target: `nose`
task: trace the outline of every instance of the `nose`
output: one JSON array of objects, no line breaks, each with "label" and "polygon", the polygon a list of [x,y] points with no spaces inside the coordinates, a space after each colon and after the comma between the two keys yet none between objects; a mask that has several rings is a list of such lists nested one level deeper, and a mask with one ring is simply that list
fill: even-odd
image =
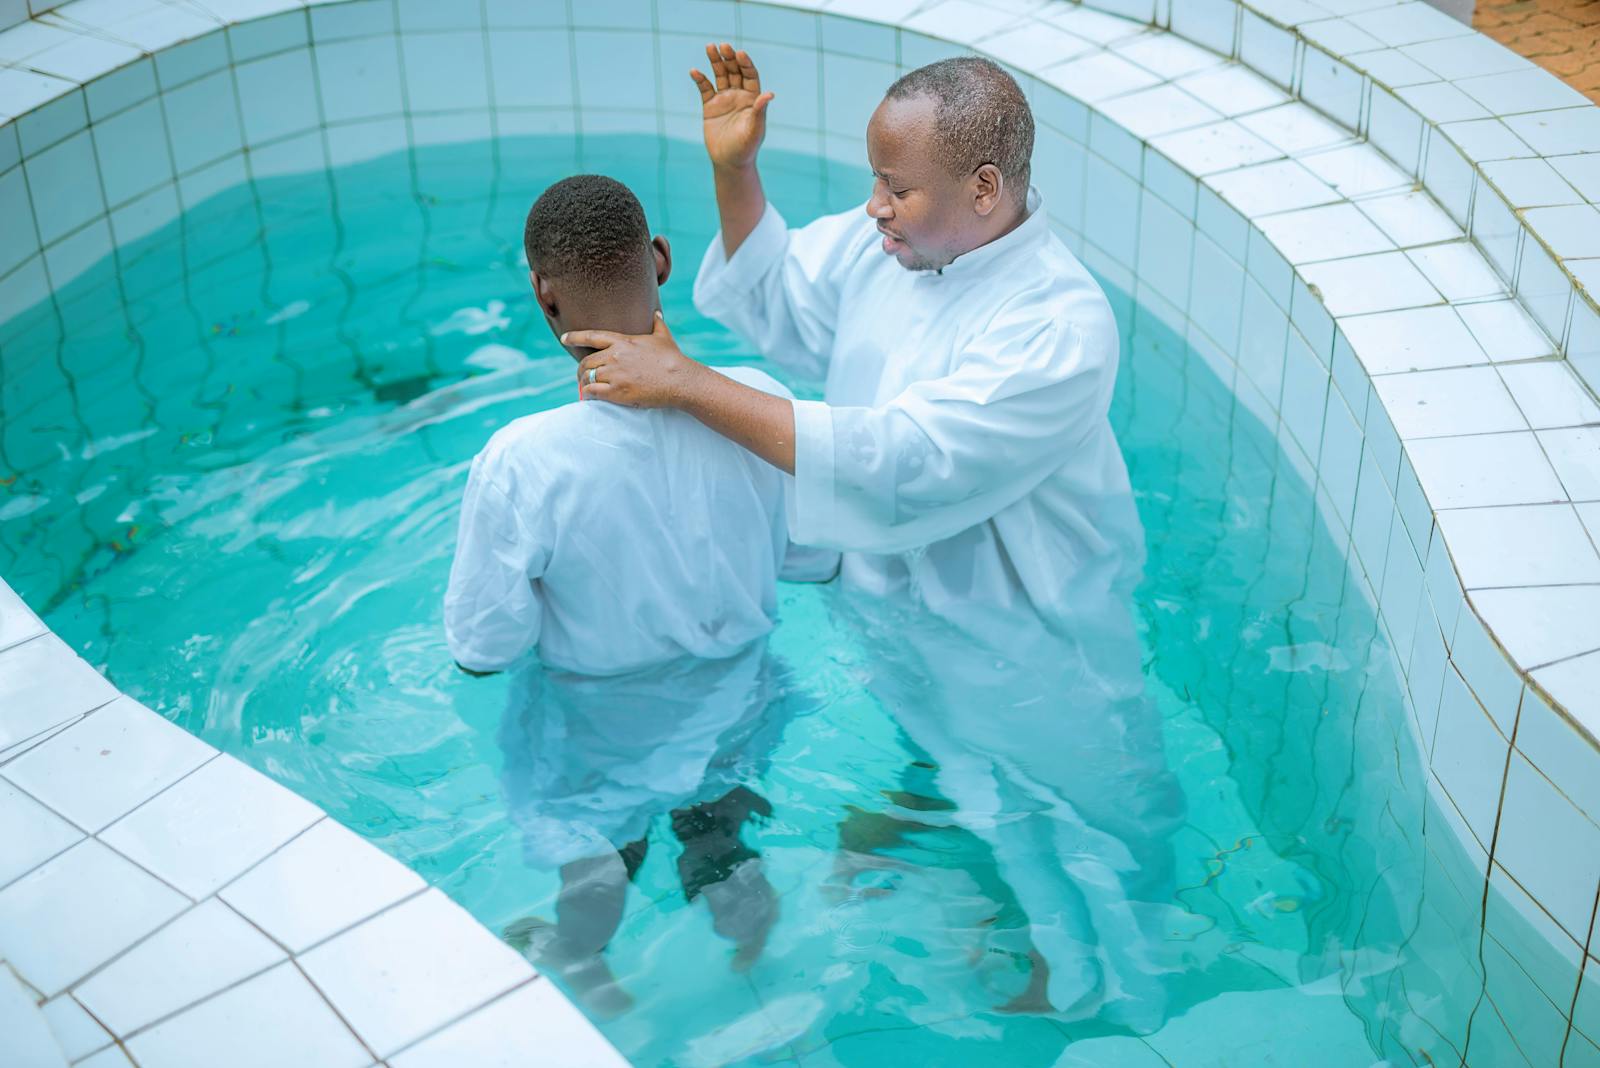
[{"label": "nose", "polygon": [[866,206],[866,211],[869,216],[881,220],[893,218],[893,212],[887,194],[886,184],[880,179],[874,181],[872,193]]}]

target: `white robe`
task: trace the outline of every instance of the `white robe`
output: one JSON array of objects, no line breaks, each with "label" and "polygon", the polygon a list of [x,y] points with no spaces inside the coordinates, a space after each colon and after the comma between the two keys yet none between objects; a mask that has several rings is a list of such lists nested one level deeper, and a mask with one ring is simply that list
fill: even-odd
[{"label": "white robe", "polygon": [[972,608],[1028,613],[1050,622],[1071,614],[1074,602],[1125,584],[1142,561],[1142,540],[1123,461],[1107,417],[1118,361],[1118,332],[1109,303],[1093,278],[1050,230],[1038,194],[1029,192],[1029,217],[1008,235],[959,257],[941,271],[908,271],[882,251],[874,220],[860,210],[825,217],[791,231],[772,205],[730,261],[718,235],[703,259],[693,295],[698,310],[735,330],[767,357],[803,375],[825,378],[824,402],[796,401],[796,468],[788,522],[794,542],[845,550],[841,577],[847,586],[882,595],[906,589],[941,616],[960,622]]},{"label": "white robe", "polygon": [[[609,676],[685,657],[724,659],[770,631],[776,619],[776,586],[788,544],[784,508],[784,474],[684,414],[587,402],[522,417],[498,431],[471,464],[445,606],[445,630],[451,653],[460,665],[475,670],[503,670],[536,645],[543,664],[574,673]],[[750,368],[724,368],[723,373],[764,391],[790,396],[771,376]]]}]

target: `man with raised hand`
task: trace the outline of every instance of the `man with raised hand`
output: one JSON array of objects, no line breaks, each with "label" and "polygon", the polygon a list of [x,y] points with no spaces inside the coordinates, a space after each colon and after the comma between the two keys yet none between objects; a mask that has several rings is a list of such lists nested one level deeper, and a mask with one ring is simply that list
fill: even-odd
[{"label": "man with raised hand", "polygon": [[865,207],[790,230],[764,194],[756,160],[772,99],[747,52],[708,45],[712,76],[691,72],[702,96],[705,144],[712,162],[721,229],[702,261],[694,292],[698,309],[734,329],[768,357],[802,374],[826,378],[823,401],[798,401],[753,389],[683,355],[660,320],[649,336],[582,330],[566,343],[597,349],[580,363],[578,376],[595,399],[635,406],[679,408],[794,477],[788,515],[794,542],[842,549],[844,586],[880,595],[904,592],[940,616],[983,632],[1019,616],[1053,625],[1076,617],[1080,605],[1126,589],[1138,566],[1142,543],[1123,461],[1107,418],[1119,352],[1115,320],[1101,288],[1050,229],[1039,196],[1029,185],[1034,120],[1016,81],[991,62],[974,56],[941,61],[908,73],[891,86],[865,132],[875,182]]}]

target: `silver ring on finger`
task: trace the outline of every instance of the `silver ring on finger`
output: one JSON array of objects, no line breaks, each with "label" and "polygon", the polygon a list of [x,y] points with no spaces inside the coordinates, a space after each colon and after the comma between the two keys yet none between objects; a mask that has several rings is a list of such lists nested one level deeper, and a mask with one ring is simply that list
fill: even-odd
[{"label": "silver ring on finger", "polygon": [[587,381],[590,386],[596,383],[596,378],[598,369],[592,367],[588,370],[587,377]]}]

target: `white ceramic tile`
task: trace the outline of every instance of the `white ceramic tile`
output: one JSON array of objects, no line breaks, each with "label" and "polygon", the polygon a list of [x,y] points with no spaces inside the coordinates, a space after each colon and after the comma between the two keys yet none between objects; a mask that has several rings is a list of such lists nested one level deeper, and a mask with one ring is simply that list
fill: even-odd
[{"label": "white ceramic tile", "polygon": [[179,43],[200,37],[217,29],[223,23],[209,13],[160,3],[146,11],[139,12],[111,24],[108,31],[118,38],[129,42],[146,52],[155,53]]},{"label": "white ceramic tile", "polygon": [[1381,151],[1392,159],[1407,173],[1415,173],[1419,166],[1421,148],[1426,127],[1423,119],[1411,106],[1382,85],[1373,85],[1370,89],[1365,127],[1368,139]]},{"label": "white ceramic tile", "polygon": [[1499,732],[1454,667],[1446,666],[1431,761],[1434,772],[1480,844],[1486,849],[1492,840],[1500,790],[1509,743]]},{"label": "white ceramic tile", "polygon": [[1600,257],[1600,209],[1590,205],[1573,205],[1569,206],[1532,208],[1524,212],[1524,217],[1548,244],[1557,256],[1567,258]]},{"label": "white ceramic tile", "polygon": [[45,1020],[37,1009],[35,993],[21,982],[10,969],[0,965],[0,1034],[4,1034],[6,1063],[24,1068],[66,1068],[66,1062]]},{"label": "white ceramic tile", "polygon": [[981,50],[994,58],[1024,70],[1036,71],[1095,50],[1096,46],[1091,42],[1049,25],[1029,22],[984,39]]},{"label": "white ceramic tile", "polygon": [[1288,211],[1336,202],[1340,196],[1297,160],[1279,159],[1268,162],[1211,175],[1205,179],[1206,183],[1248,218],[1256,218],[1282,211]]},{"label": "white ceramic tile", "polygon": [[45,250],[44,258],[53,288],[58,291],[111,253],[112,249],[111,235],[108,220],[103,217],[94,220],[78,231],[63,238]]},{"label": "white ceramic tile", "polygon": [[1283,25],[1277,25],[1246,7],[1241,13],[1238,56],[1242,65],[1260,73],[1279,86],[1292,85],[1298,50],[1297,36]]},{"label": "white ceramic tile", "polygon": [[1016,20],[985,8],[973,0],[943,0],[925,8],[903,22],[902,26],[915,32],[959,42],[970,42],[1001,31],[1009,27]]},{"label": "white ceramic tile", "polygon": [[1376,82],[1391,89],[1438,80],[1438,75],[1404,54],[1400,49],[1387,48],[1346,55],[1346,60],[1368,74]]},{"label": "white ceramic tile", "polygon": [[73,87],[73,82],[28,70],[0,66],[0,116],[9,119],[26,113],[44,103],[70,91]]},{"label": "white ceramic tile", "polygon": [[1374,380],[1374,385],[1402,439],[1471,434],[1486,434],[1527,429],[1526,423],[1492,367],[1468,367],[1383,376]]},{"label": "white ceramic tile", "polygon": [[181,213],[175,185],[165,185],[114,209],[109,216],[114,241],[120,247],[128,245],[174,221]]},{"label": "white ceramic tile", "polygon": [[1539,431],[1538,438],[1572,500],[1577,501],[1600,501],[1600,427],[1574,427]]},{"label": "white ceramic tile", "polygon": [[126,1045],[143,1068],[210,1068],[225,1064],[232,1068],[282,1068],[289,1065],[316,1065],[322,1068],[362,1068],[371,1063],[371,1057],[292,963],[288,962],[218,995],[130,1039]]},{"label": "white ceramic tile", "polygon": [[1463,226],[1467,224],[1476,178],[1474,168],[1459,149],[1439,137],[1430,137],[1421,175],[1424,185],[1450,217]]},{"label": "white ceramic tile", "polygon": [[151,151],[151,146],[165,146],[167,134],[159,102],[152,99],[97,123],[93,126],[93,138],[107,201],[113,205],[119,205],[172,179],[171,165],[166,151]]},{"label": "white ceramic tile", "polygon": [[1533,677],[1587,732],[1590,738],[1600,740],[1600,653],[1590,653],[1556,663],[1535,671]]},{"label": "white ceramic tile", "polygon": [[100,706],[118,696],[115,688],[52,634],[44,634],[0,652],[0,710],[0,751]]},{"label": "white ceramic tile", "polygon": [[1517,748],[1547,779],[1556,784],[1572,803],[1593,822],[1600,826],[1600,778],[1592,773],[1593,748],[1577,726],[1552,708],[1536,689],[1529,687],[1525,693],[1519,718]]},{"label": "white ceramic tile", "polygon": [[1580,521],[1590,534],[1591,539],[1600,547],[1600,502],[1574,504],[1574,509],[1578,513]]},{"label": "white ceramic tile", "polygon": [[1180,87],[1224,115],[1237,116],[1280,105],[1289,100],[1289,95],[1282,89],[1256,73],[1242,66],[1230,64],[1184,77],[1176,81]]},{"label": "white ceramic tile", "polygon": [[1600,407],[1578,381],[1565,361],[1547,361],[1532,363],[1503,365],[1499,370],[1503,380],[1533,429],[1573,426],[1588,423],[1600,423]]},{"label": "white ceramic tile", "polygon": [[1508,296],[1505,285],[1481,253],[1469,242],[1462,240],[1410,249],[1406,254],[1442,295],[1449,301],[1468,301]]},{"label": "white ceramic tile", "polygon": [[1329,54],[1318,48],[1308,47],[1304,51],[1299,88],[1302,101],[1353,131],[1360,125],[1367,80],[1361,71],[1342,58]]},{"label": "white ceramic tile", "polygon": [[1440,301],[1438,293],[1402,252],[1389,252],[1308,265],[1300,271],[1307,281],[1317,286],[1330,313],[1336,317],[1434,304]]},{"label": "white ceramic tile", "polygon": [[526,985],[463,1020],[422,1041],[390,1060],[394,1068],[453,1068],[467,1064],[479,1068],[521,1068],[526,1062],[526,1051],[536,1049],[552,1063],[568,1068],[626,1068],[627,1063],[584,1016],[547,980],[540,979]]},{"label": "white ceramic tile", "polygon": [[83,833],[9,784],[0,780],[0,840],[7,844],[0,856],[0,887],[9,883],[70,847],[83,837]]},{"label": "white ceramic tile", "polygon": [[1600,152],[1574,155],[1566,155],[1550,158],[1546,161],[1566,180],[1571,184],[1590,202],[1600,202]]},{"label": "white ceramic tile", "polygon": [[1582,199],[1579,193],[1547,162],[1541,159],[1508,159],[1482,164],[1483,172],[1497,187],[1512,207],[1520,208],[1572,204]]},{"label": "white ceramic tile", "polygon": [[171,148],[178,173],[183,174],[205,164],[237,152],[242,145],[235,94],[231,74],[223,72],[209,75],[164,93],[162,101],[166,113]]},{"label": "white ceramic tile", "polygon": [[1565,492],[1531,431],[1425,439],[1409,443],[1407,450],[1432,506],[1441,509],[1498,505],[1550,503],[1568,499]]},{"label": "white ceramic tile", "polygon": [[121,1048],[113,1045],[77,1063],[73,1068],[134,1068],[133,1063]]},{"label": "white ceramic tile", "polygon": [[[1525,240],[1522,245],[1516,279],[1516,293],[1531,316],[1553,337],[1560,337],[1566,329],[1574,293],[1571,280],[1547,251],[1534,240]],[[1565,209],[1530,209],[1525,215],[1538,211],[1559,211]]]},{"label": "white ceramic tile", "polygon": [[[314,50],[320,84],[323,111],[329,123],[403,113],[404,108],[401,89],[398,52],[393,38],[385,36],[352,39],[318,44]],[[570,101],[570,79],[552,78],[548,85]],[[540,68],[552,66],[565,71],[569,65],[564,51],[551,61],[541,58]],[[507,31],[502,32],[507,38],[527,38],[529,31]],[[514,98],[503,103],[518,103]],[[497,62],[496,73],[501,73]]]},{"label": "white ceramic tile", "polygon": [[1402,248],[1463,237],[1462,229],[1424,192],[1409,192],[1401,194],[1377,197],[1359,202],[1358,207]]},{"label": "white ceramic tile", "polygon": [[[1040,10],[1039,18],[1081,37],[1103,44],[1145,31],[1147,27],[1142,23],[1085,7],[1052,4]],[[881,0],[868,0],[876,5]]]},{"label": "white ceramic tile", "polygon": [[1536,68],[1457,79],[1453,84],[1497,115],[1504,115],[1579,106],[1587,102],[1587,97],[1549,72]]},{"label": "white ceramic tile", "polygon": [[1178,87],[1168,84],[1127,94],[1101,103],[1098,109],[1139,137],[1146,139],[1175,131],[1218,121],[1222,116]]},{"label": "white ceramic tile", "polygon": [[1362,143],[1304,155],[1298,158],[1302,164],[1345,197],[1352,198],[1408,190],[1413,180],[1368,144]]},{"label": "white ceramic tile", "polygon": [[1574,585],[1478,590],[1470,598],[1499,641],[1519,664],[1529,669],[1584,653],[1600,649],[1600,585]]},{"label": "white ceramic tile", "polygon": [[184,909],[188,903],[182,896],[94,839],[85,840],[0,891],[0,939],[12,964],[45,994],[53,996]]},{"label": "white ceramic tile", "polygon": [[1276,158],[1282,153],[1235,122],[1230,121],[1212,124],[1155,138],[1152,143],[1171,159],[1197,176],[1203,176]]},{"label": "white ceramic tile", "polygon": [[1437,124],[1484,119],[1493,116],[1490,111],[1448,82],[1436,82],[1399,88],[1396,94],[1425,118]]},{"label": "white ceramic tile", "polygon": [[1388,238],[1350,203],[1338,203],[1276,214],[1259,219],[1258,224],[1291,264],[1297,265],[1385,251],[1394,247]]},{"label": "white ceramic tile", "polygon": [[1376,375],[1482,364],[1488,359],[1453,307],[1442,305],[1344,318],[1339,322],[1368,373]]},{"label": "white ceramic tile", "polygon": [[15,592],[0,580],[0,650],[4,650],[23,641],[36,637],[46,631],[44,625]]},{"label": "white ceramic tile", "polygon": [[1245,127],[1286,154],[1298,155],[1351,142],[1355,135],[1349,130],[1333,122],[1303,103],[1293,102],[1241,117],[1238,121]]},{"label": "white ceramic tile", "polygon": [[24,162],[41,241],[48,245],[104,212],[105,208],[89,131],[82,131],[60,143],[33,156]]},{"label": "white ceramic tile", "polygon": [[27,61],[28,66],[43,73],[81,84],[103,75],[139,57],[142,50],[131,45],[82,34],[69,42],[36,54]]},{"label": "white ceramic tile", "polygon": [[301,965],[351,1025],[382,1058],[454,1018],[529,979],[534,973],[528,963],[437,890],[429,890],[301,956]]},{"label": "white ceramic tile", "polygon": [[1240,326],[1242,293],[1245,275],[1242,266],[1203,234],[1195,235],[1190,284],[1190,314],[1195,325],[1231,353],[1237,350],[1237,339]]},{"label": "white ceramic tile", "polygon": [[1499,118],[1483,118],[1443,123],[1437,129],[1469,158],[1476,161],[1504,161],[1510,159],[1536,157],[1536,153],[1519,138]]},{"label": "white ceramic tile", "polygon": [[1461,305],[1457,307],[1458,313],[1477,339],[1490,359],[1496,361],[1520,360],[1549,355],[1555,350],[1550,341],[1515,300],[1506,300]]},{"label": "white ceramic tile", "polygon": [[1344,18],[1333,18],[1311,21],[1297,27],[1305,38],[1319,45],[1329,53],[1342,54],[1369,51],[1385,47],[1382,40],[1367,33]]},{"label": "white ceramic tile", "polygon": [[0,63],[15,64],[49,49],[72,42],[80,36],[67,28],[42,21],[31,21],[11,27],[0,34]]},{"label": "white ceramic tile", "polygon": [[[856,144],[856,160],[860,159],[860,141],[872,114],[887,89],[897,76],[897,68],[889,64],[860,58],[823,53],[823,101],[825,130],[830,133],[842,135]],[[585,108],[593,106],[580,80],[580,97]],[[580,53],[578,69],[583,70],[583,58]]]},{"label": "white ceramic tile", "polygon": [[[483,34],[471,32],[402,35],[403,69],[409,110],[421,112],[487,108],[488,101]],[[616,51],[610,58],[620,69],[653,71],[654,57],[647,35],[585,32],[576,35],[579,42],[593,50],[601,39],[615,45]],[[594,100],[591,106],[607,106],[612,95],[602,79],[592,80]]]},{"label": "white ceramic tile", "polygon": [[215,755],[216,750],[124,695],[4,767],[4,775],[88,831],[98,831]]},{"label": "white ceramic tile", "polygon": [[283,950],[214,897],[192,908],[77,987],[73,994],[114,1032],[124,1035],[203,999],[286,958]]},{"label": "white ceramic tile", "polygon": [[[108,843],[190,895],[199,897],[214,891],[320,818],[318,808],[225,754],[214,759],[137,810],[115,823],[100,836]],[[195,819],[195,813],[207,813],[204,820]]]},{"label": "white ceramic tile", "polygon": [[1500,834],[1496,844],[1496,859],[1567,932],[1577,939],[1586,939],[1600,877],[1600,829],[1588,820],[1519,754],[1513,754],[1507,773]]},{"label": "white ceramic tile", "polygon": [[1494,508],[1453,510],[1439,513],[1437,520],[1444,532],[1463,584],[1468,588],[1571,584],[1600,582],[1600,560],[1571,505],[1534,505]]},{"label": "white ceramic tile", "polygon": [[1507,125],[1532,148],[1543,156],[1557,156],[1575,153],[1600,151],[1600,111],[1591,105],[1550,111],[1538,112],[1512,116],[1507,119]]},{"label": "white ceramic tile", "polygon": [[67,993],[51,999],[39,1008],[67,1061],[76,1061],[112,1043],[112,1035],[92,1017]]},{"label": "white ceramic tile", "polygon": [[1530,68],[1530,61],[1484,35],[1466,35],[1442,40],[1401,46],[1401,51],[1446,80],[1501,73]]},{"label": "white ceramic tile", "polygon": [[1172,8],[1170,14],[1172,30],[1179,35],[1197,42],[1215,51],[1225,53],[1231,52],[1238,9],[1236,4],[1223,0],[1190,0]]},{"label": "white ceramic tile", "polygon": [[220,896],[273,937],[296,953],[424,888],[425,884],[419,876],[331,819],[326,818],[220,892]]},{"label": "white ceramic tile", "polygon": [[1157,84],[1161,79],[1156,75],[1110,52],[1096,52],[1049,68],[1037,74],[1041,80],[1081,100],[1095,102]]},{"label": "white ceramic tile", "polygon": [[1122,41],[1113,49],[1124,57],[1166,79],[1173,79],[1202,70],[1220,67],[1225,61],[1223,57],[1171,33],[1147,33]]},{"label": "white ceramic tile", "polygon": [[1141,283],[1149,287],[1180,310],[1187,307],[1194,225],[1147,191],[1143,195],[1140,216],[1138,258],[1137,267]]}]

